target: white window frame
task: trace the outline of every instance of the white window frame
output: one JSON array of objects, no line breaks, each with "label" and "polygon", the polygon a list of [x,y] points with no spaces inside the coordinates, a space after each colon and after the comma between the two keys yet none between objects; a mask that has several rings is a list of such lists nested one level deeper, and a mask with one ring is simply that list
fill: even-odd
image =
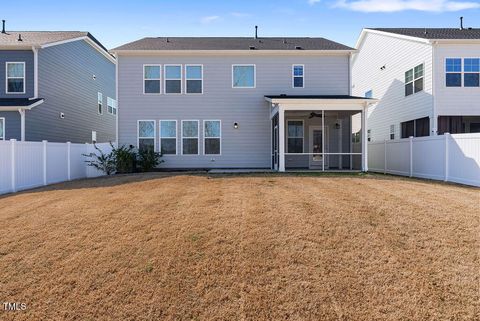
[{"label": "white window frame", "polygon": [[[184,156],[196,156],[200,155],[200,129],[199,124],[200,126],[200,121],[198,120],[192,120],[189,119],[185,120],[181,120],[181,155]],[[184,138],[187,139],[192,139],[196,138],[197,140],[197,154],[184,154],[183,141]],[[183,135],[184,122],[197,122],[197,136],[195,137],[184,137]]]},{"label": "white window frame", "polygon": [[[162,151],[161,147],[162,137],[163,139],[161,132],[161,123],[164,122],[175,122],[175,144],[176,150],[175,154],[162,154],[163,157],[168,156],[177,156],[179,152],[178,149],[178,124],[177,120],[163,119],[162,119],[158,121],[159,129],[159,149],[160,153]],[[164,137],[168,139],[173,139],[173,137]]]},{"label": "white window frame", "polygon": [[154,150],[156,153],[157,149],[157,142],[156,125],[156,121],[151,119],[140,119],[142,120],[137,120],[137,130],[136,134],[137,138],[137,149],[140,148],[139,143],[140,139],[152,139],[152,137],[140,137],[139,134],[139,123],[142,122],[153,122],[154,126],[154,138],[153,136],[154,142]]},{"label": "white window frame", "polygon": [[[444,88],[460,88],[464,87],[464,72],[463,74],[464,68],[464,58],[462,57],[446,57],[444,60],[444,72],[445,76],[444,83]],[[460,86],[447,86],[447,82],[446,77],[447,74],[460,74],[461,80]],[[460,59],[461,63],[459,72],[455,71],[447,71],[447,60],[450,59]],[[474,87],[473,87],[471,88],[476,88]]]},{"label": "white window frame", "polygon": [[[103,94],[100,92],[98,92],[97,95],[97,112],[99,115],[103,115],[104,104],[103,103]],[[101,113],[99,110],[99,105],[101,105]]]},{"label": "white window frame", "polygon": [[[142,71],[143,85],[142,83],[143,89],[143,94],[146,95],[160,95],[162,92],[162,65],[160,64],[143,64]],[[145,90],[145,81],[147,80],[158,80],[159,82],[159,92],[157,93],[146,93]],[[160,77],[158,78],[146,79],[145,76],[145,67],[159,67],[160,69],[160,74],[159,72]]]},{"label": "white window frame", "polygon": [[[116,100],[112,98],[107,96],[107,113],[112,115],[116,115],[116,113],[114,113],[114,110],[116,110]],[[109,112],[109,107],[112,107],[112,112]],[[112,103],[112,105],[109,104]]]},{"label": "white window frame", "polygon": [[[26,78],[26,63],[24,62],[10,62],[12,61],[4,63],[6,68],[5,71],[5,90],[6,94],[17,95],[26,93],[26,85],[27,87]],[[8,89],[8,80],[11,79],[23,79],[23,91],[21,92],[9,92]],[[22,64],[23,66],[23,77],[9,77],[8,74],[8,65],[10,65],[11,64]]]},{"label": "white window frame", "polygon": [[462,87],[465,88],[470,88],[477,89],[480,87],[474,86],[465,86],[465,74],[480,74],[480,72],[475,72],[465,71],[465,60],[468,59],[480,59],[480,54],[479,57],[465,57],[461,58],[462,60],[462,69],[461,67],[462,73]]},{"label": "white window frame", "polygon": [[[425,66],[425,62],[421,62],[423,63],[418,64],[412,68],[408,69],[404,74],[404,81],[405,79],[405,73],[409,71],[412,71],[413,73],[413,77],[412,81],[408,82],[405,81],[404,84],[404,96],[405,98],[410,97],[418,93],[424,92],[425,90],[425,73],[426,71]],[[423,65],[423,72],[421,77],[416,78],[415,73],[415,68],[422,65]],[[422,79],[422,90],[417,92],[415,92],[415,82],[420,79]],[[405,86],[411,83],[412,83],[412,94],[408,95],[409,96],[405,95]]]},{"label": "white window frame", "polygon": [[[390,126],[390,131],[389,136],[390,140],[394,140],[395,138],[395,125],[393,124],[391,125]],[[393,138],[392,136],[393,134]]]},{"label": "white window frame", "polygon": [[[286,126],[286,149],[288,154],[303,154],[305,151],[305,124],[303,119],[287,119]],[[296,137],[298,136],[292,137],[289,136],[288,128],[289,122],[302,122],[302,137]],[[302,138],[302,152],[300,153],[294,153],[289,151],[288,148],[288,142],[289,138]]]},{"label": "white window frame", "polygon": [[[232,89],[255,89],[256,87],[256,64],[232,64],[231,74],[232,80]],[[254,82],[253,87],[234,86],[234,67],[241,67],[243,66],[247,66],[252,67],[253,65],[254,71]]]},{"label": "white window frame", "polygon": [[[163,67],[163,83],[164,89],[163,91],[165,95],[182,95],[184,90],[183,89],[183,68],[182,64],[165,64]],[[180,80],[180,93],[167,93],[166,88],[167,80]],[[174,78],[167,78],[167,67],[180,67],[180,79]]]},{"label": "white window frame", "polygon": [[2,123],[3,129],[3,134],[0,138],[1,141],[5,141],[6,124],[6,121],[4,117],[0,117],[0,122]]},{"label": "white window frame", "polygon": [[[185,77],[184,82],[185,82],[184,86],[185,90],[184,91],[186,95],[203,95],[204,91],[204,69],[203,64],[185,64],[184,69],[184,73]],[[187,91],[188,87],[187,86],[187,81],[190,80],[200,80],[201,82],[201,93],[188,93]],[[187,69],[189,67],[201,67],[201,78],[188,78]]]},{"label": "white window frame", "polygon": [[[221,156],[222,154],[222,124],[221,120],[217,119],[205,119],[207,120],[203,120],[203,147],[204,145],[203,151],[203,155],[208,156]],[[212,122],[219,122],[220,126],[220,136],[216,137],[206,137],[205,134],[205,123],[209,121]],[[205,140],[208,139],[219,139],[220,145],[219,143],[220,149],[219,154],[206,154],[205,151]]]},{"label": "white window frame", "polygon": [[[305,65],[303,64],[293,64],[292,67],[292,88],[305,88]],[[296,76],[295,77],[294,71],[295,67],[297,67],[300,66],[302,67],[302,76]],[[295,81],[294,83],[295,78],[299,78],[301,77],[303,79],[302,83],[302,87],[295,87]]]}]

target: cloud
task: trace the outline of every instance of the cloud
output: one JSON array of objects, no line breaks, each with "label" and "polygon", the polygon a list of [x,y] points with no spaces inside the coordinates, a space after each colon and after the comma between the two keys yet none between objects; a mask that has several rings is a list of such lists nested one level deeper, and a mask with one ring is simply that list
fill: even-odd
[{"label": "cloud", "polygon": [[313,5],[314,5],[320,2],[322,0],[308,0],[308,4]]},{"label": "cloud", "polygon": [[220,16],[204,16],[206,17],[202,17],[200,21],[203,24],[207,24],[211,23],[220,19]]},{"label": "cloud", "polygon": [[439,0],[338,0],[334,6],[337,7],[347,9],[354,11],[367,12],[396,12],[408,10],[424,11],[429,12],[437,12],[458,11],[462,10],[480,8],[480,2],[474,1]]},{"label": "cloud", "polygon": [[239,12],[233,12],[229,13],[234,17],[239,18],[247,18],[252,16],[253,15],[249,13]]}]

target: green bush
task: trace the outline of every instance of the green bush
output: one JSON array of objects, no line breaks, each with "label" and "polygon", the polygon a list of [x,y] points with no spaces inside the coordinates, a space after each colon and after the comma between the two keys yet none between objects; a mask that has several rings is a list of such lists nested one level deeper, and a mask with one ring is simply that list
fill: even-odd
[{"label": "green bush", "polygon": [[127,146],[122,146],[118,148],[112,150],[115,156],[116,166],[116,173],[133,173],[135,170],[135,163],[137,155],[135,151],[134,146],[131,145]]},{"label": "green bush", "polygon": [[[95,143],[94,148],[99,153],[82,154],[89,158],[86,162],[88,166],[91,166],[103,172],[107,175],[111,175],[115,173],[116,167],[115,153],[113,152],[107,154],[103,152],[100,148],[99,149]],[[113,143],[110,143],[113,151],[114,148]]]},{"label": "green bush", "polygon": [[143,147],[145,148],[141,148],[138,150],[137,161],[137,165],[142,172],[147,172],[152,170],[161,163],[164,161],[160,159],[162,155],[159,153],[154,151],[153,147]]}]

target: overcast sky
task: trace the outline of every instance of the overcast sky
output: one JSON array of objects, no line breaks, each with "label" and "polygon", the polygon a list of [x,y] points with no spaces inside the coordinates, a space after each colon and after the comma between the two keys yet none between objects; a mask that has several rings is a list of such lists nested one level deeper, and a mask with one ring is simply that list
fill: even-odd
[{"label": "overcast sky", "polygon": [[62,1],[18,0],[1,3],[0,19],[7,19],[7,30],[72,30],[89,31],[106,46],[110,48],[147,36],[253,36],[255,25],[259,25],[259,36],[299,36],[322,37],[353,46],[360,32],[363,27],[459,27],[459,16],[465,16],[465,26],[480,28],[480,0],[275,0],[153,0],[119,1],[104,0]]}]

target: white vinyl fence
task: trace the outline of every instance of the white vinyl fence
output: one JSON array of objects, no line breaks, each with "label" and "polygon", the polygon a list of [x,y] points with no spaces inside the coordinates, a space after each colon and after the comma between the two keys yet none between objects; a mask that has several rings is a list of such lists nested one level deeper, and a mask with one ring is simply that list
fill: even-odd
[{"label": "white vinyl fence", "polygon": [[435,136],[421,137],[396,140],[388,140],[380,142],[370,142],[368,145],[368,161],[369,171],[446,181],[476,186],[480,186],[480,134],[447,134],[439,136]]},{"label": "white vinyl fence", "polygon": [[[87,158],[83,154],[89,154],[96,151],[93,144],[52,143],[47,141],[39,142],[26,142],[11,140],[9,141],[0,141],[0,194],[8,193],[65,181],[82,178],[102,176],[103,173],[88,165],[85,161]],[[96,144],[105,153],[111,152],[111,147],[109,143]]]}]

